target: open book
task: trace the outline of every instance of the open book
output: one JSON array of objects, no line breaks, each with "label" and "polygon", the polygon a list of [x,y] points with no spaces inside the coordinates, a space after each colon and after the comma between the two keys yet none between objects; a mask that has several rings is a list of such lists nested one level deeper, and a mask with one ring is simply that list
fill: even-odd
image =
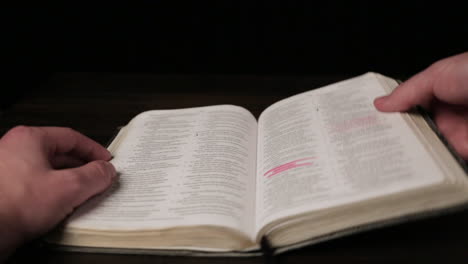
[{"label": "open book", "polygon": [[468,181],[464,168],[420,114],[380,113],[373,106],[374,98],[388,93],[397,86],[397,81],[375,73],[367,74],[283,99],[265,109],[257,121],[248,110],[234,105],[221,105],[184,109],[146,111],[133,118],[118,134],[109,147],[114,156],[112,162],[120,174],[120,179],[105,193],[95,197],[76,210],[64,224],[47,238],[50,243],[100,251],[133,251],[203,252],[232,254],[246,252],[260,252],[261,244],[265,241],[278,252],[359,231],[429,215],[464,206],[468,200]]}]

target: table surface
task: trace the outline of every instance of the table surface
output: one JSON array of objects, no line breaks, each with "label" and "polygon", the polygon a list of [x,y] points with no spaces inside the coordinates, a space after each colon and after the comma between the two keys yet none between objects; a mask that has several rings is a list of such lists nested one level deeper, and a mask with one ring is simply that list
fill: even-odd
[{"label": "table surface", "polygon": [[[193,107],[220,104],[231,104],[243,106],[249,110],[257,117],[266,107],[283,98],[345,79],[350,76],[263,76],[241,75],[171,75],[100,73],[56,73],[40,86],[28,90],[30,91],[0,114],[0,134],[17,125],[44,126],[62,126],[71,127],[105,145],[117,127],[125,124],[135,115],[145,110]],[[438,263],[445,261],[452,263],[465,263],[468,259],[468,211],[463,211],[446,215],[357,234],[341,238],[285,253],[267,261],[278,263],[361,263],[412,262]],[[25,244],[10,258],[9,263],[29,263],[33,261],[41,261],[51,263],[99,263],[103,262],[126,263],[262,263],[268,260],[262,257],[227,258],[219,257],[181,257],[138,255],[120,255],[62,252]]]}]

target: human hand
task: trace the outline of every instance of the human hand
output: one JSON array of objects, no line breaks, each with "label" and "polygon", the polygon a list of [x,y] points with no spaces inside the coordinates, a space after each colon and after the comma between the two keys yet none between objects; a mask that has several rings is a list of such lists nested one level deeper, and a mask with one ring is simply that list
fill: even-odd
[{"label": "human hand", "polygon": [[115,168],[107,161],[111,159],[111,154],[101,145],[71,129],[56,127],[28,127],[20,126],[12,129],[0,139],[0,260],[8,255],[14,248],[27,241],[50,230],[78,206],[92,196],[104,190],[109,186],[116,174]]},{"label": "human hand", "polygon": [[441,132],[461,156],[468,161],[468,62],[468,52],[461,54],[438,61],[423,71],[419,73],[397,87],[390,95],[378,98],[374,102],[375,107],[379,110],[385,112],[405,111],[416,105],[420,105],[433,113],[436,124]]}]

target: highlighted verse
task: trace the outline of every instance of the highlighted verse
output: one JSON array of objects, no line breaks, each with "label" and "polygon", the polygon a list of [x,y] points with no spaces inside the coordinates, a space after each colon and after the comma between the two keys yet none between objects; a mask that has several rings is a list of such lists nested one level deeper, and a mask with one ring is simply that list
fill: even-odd
[{"label": "highlighted verse", "polygon": [[[314,159],[316,158],[314,157],[306,157],[308,158],[304,158],[289,162],[274,168],[268,171],[263,175],[268,178],[273,176],[284,171],[294,168],[303,166],[314,165],[312,164],[314,163],[309,161]],[[309,162],[301,162],[303,161],[307,161]]]}]

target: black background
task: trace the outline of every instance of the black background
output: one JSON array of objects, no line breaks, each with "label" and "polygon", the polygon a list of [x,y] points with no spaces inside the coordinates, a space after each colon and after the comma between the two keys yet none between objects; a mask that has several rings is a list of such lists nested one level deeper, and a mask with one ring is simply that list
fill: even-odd
[{"label": "black background", "polygon": [[79,2],[50,7],[32,8],[3,8],[1,16],[2,33],[1,40],[1,61],[4,67],[2,75],[0,106],[5,107],[12,103],[15,99],[33,89],[39,89],[38,83],[54,72],[84,71],[101,72],[139,72],[163,74],[243,74],[266,75],[315,75],[340,74],[351,75],[374,71],[393,76],[407,77],[423,69],[436,60],[468,50],[468,9],[464,6],[437,1],[433,4],[421,1],[219,1],[152,1],[117,3],[108,6],[84,5]]},{"label": "black background", "polygon": [[[439,59],[468,50],[468,9],[465,5],[439,1],[432,3],[423,1],[225,1],[154,1],[114,2],[105,6],[78,2],[32,8],[0,8],[0,62],[2,66],[0,82],[0,110],[7,108],[23,96],[36,93],[28,100],[23,100],[19,107],[12,107],[0,117],[3,133],[8,128],[32,120],[31,125],[51,125],[70,126],[104,144],[109,137],[109,129],[121,125],[139,112],[161,106],[194,106],[193,95],[217,89],[216,95],[195,103],[208,105],[214,102],[236,102],[235,89],[248,89],[268,83],[265,87],[290,90],[284,93],[272,92],[262,97],[263,104],[258,104],[254,90],[244,103],[258,114],[267,105],[281,99],[278,95],[298,93],[292,89],[304,88],[308,83],[303,81],[296,87],[287,87],[295,76],[318,76],[316,80],[332,80],[322,76],[350,76],[372,71],[403,79],[416,73]],[[280,257],[283,262],[300,263],[311,259],[340,262],[346,259],[357,262],[405,260],[409,263],[421,261],[453,263],[449,259],[466,260],[467,213],[401,226],[320,245],[312,249],[284,255]],[[50,254],[41,250],[37,254],[57,263],[102,260],[126,262],[155,261],[145,257],[78,254]],[[152,83],[165,83],[165,89],[186,89],[179,93],[190,95],[183,98],[170,94],[158,100],[159,91],[152,90]],[[79,74],[59,74],[58,90],[40,87],[56,72],[95,72]],[[134,73],[176,74],[166,78],[136,78]],[[37,256],[26,251],[17,255],[28,263]],[[134,76],[140,88],[131,97],[126,87],[135,85]],[[273,76],[276,78],[250,78],[249,76]],[[223,100],[223,86],[230,91]],[[161,262],[169,262],[173,259],[160,257]],[[94,97],[90,94],[99,89],[100,94]],[[215,74],[221,74],[225,77],[216,80]],[[193,91],[187,92],[186,87],[189,83]],[[283,82],[273,83],[285,75]],[[223,258],[211,262],[228,262]],[[261,262],[244,258],[244,262]],[[111,99],[107,105],[101,101]],[[178,262],[188,262],[181,257]],[[248,77],[236,78],[241,74]]]}]

